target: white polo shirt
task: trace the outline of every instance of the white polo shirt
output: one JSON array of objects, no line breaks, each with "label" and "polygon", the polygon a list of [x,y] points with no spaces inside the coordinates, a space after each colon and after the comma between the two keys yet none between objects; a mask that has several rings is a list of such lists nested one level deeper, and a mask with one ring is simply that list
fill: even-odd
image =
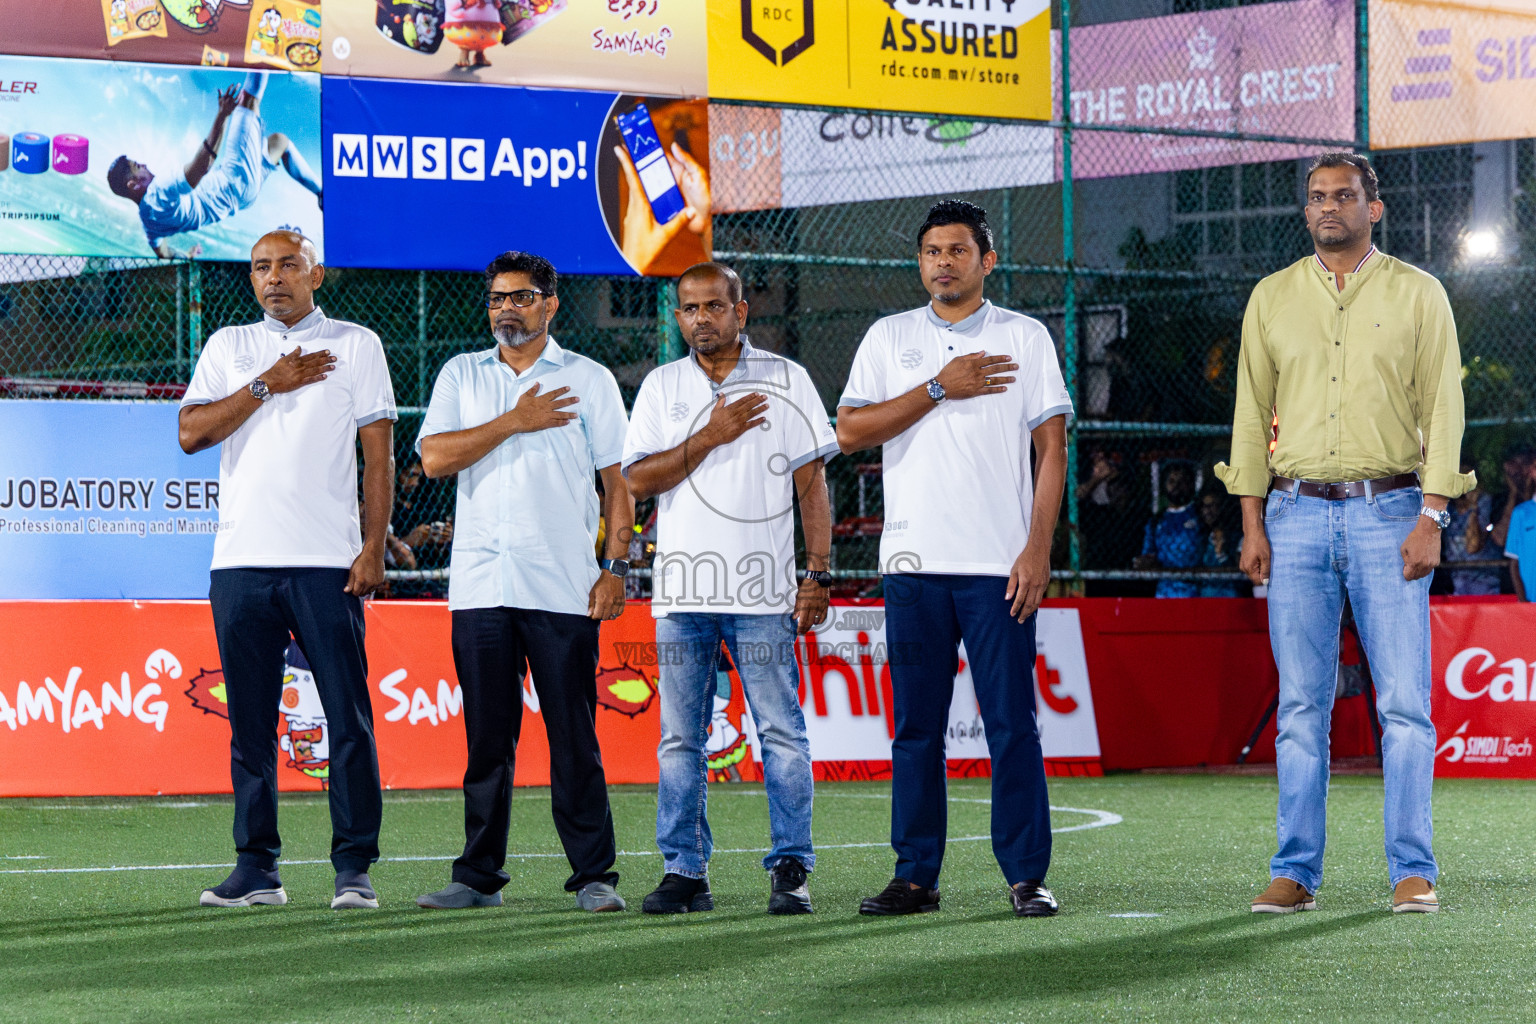
[{"label": "white polo shirt", "polygon": [[682,483],[658,496],[657,538],[653,569],[653,617],[663,617],[672,611],[742,614],[782,614],[792,610],[797,586],[794,547],[794,471],[817,458],[828,458],[838,451],[836,437],[816,389],[802,366],[777,354],[753,348],[744,336],[739,361],[721,385],[715,385],[692,354],[651,371],[643,382],[632,411],[622,461],[624,472],[642,458],[674,448],[706,426],[717,396],[724,395],[728,403],[754,391],[767,397],[766,423],[710,453]]},{"label": "white polo shirt", "polygon": [[329,349],[337,367],[323,380],[270,398],[222,443],[220,462],[219,526],[211,568],[258,567],[350,567],[362,549],[358,510],[357,429],[380,419],[397,419],[394,396],[380,338],[370,330],[349,322],[328,319],[318,307],[291,328],[268,316],[256,324],[222,328],[209,337],[180,406],[214,403],[241,390],[297,346],[304,354]]},{"label": "white polo shirt", "polygon": [[952,358],[975,352],[1003,355],[1020,366],[1006,392],[943,402],[883,446],[884,527],[879,555],[883,571],[1007,576],[1028,539],[1033,502],[1030,432],[1051,417],[1073,414],[1053,342],[1046,328],[1034,319],[984,302],[979,311],[951,326],[927,306],[879,320],[869,329],[855,356],[840,406],[857,407],[891,400],[933,379]]}]

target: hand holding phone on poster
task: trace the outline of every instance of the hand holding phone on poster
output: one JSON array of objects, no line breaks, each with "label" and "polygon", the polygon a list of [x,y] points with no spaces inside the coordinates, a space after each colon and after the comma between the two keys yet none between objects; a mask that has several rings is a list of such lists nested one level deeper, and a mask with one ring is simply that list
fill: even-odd
[{"label": "hand holding phone on poster", "polygon": [[642,102],[615,118],[624,144],[613,147],[627,188],[620,221],[620,247],[627,261],[640,273],[653,273],[666,247],[685,229],[700,236],[705,253],[709,251],[712,203],[708,171],[674,140],[669,149],[663,147],[647,106]]}]

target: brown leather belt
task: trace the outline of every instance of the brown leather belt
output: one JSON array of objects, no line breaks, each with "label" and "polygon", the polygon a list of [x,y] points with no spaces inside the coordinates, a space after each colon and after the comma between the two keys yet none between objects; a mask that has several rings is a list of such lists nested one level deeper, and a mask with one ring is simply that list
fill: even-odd
[{"label": "brown leather belt", "polygon": [[1419,479],[1416,473],[1407,473],[1393,476],[1367,480],[1330,483],[1295,480],[1278,476],[1274,478],[1274,489],[1289,493],[1329,500],[1338,500],[1367,496],[1367,484],[1371,493],[1377,494],[1419,485]]}]

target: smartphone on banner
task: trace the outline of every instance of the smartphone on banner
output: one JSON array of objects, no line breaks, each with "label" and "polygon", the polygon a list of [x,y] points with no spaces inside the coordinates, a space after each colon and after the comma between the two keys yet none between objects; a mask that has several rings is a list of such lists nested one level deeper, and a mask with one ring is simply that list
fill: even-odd
[{"label": "smartphone on banner", "polygon": [[685,204],[648,108],[644,102],[638,102],[630,111],[616,115],[616,121],[627,150],[633,160],[645,194],[657,222],[664,225],[683,213]]}]

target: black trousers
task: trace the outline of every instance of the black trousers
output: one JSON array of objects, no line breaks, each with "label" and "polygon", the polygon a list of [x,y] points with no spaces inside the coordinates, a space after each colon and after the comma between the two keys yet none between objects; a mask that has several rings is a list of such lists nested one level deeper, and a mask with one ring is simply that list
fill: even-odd
[{"label": "black trousers", "polygon": [[271,870],[282,850],[277,825],[277,729],[286,651],[291,633],[309,661],[326,718],[330,744],[329,802],[333,832],[331,860],[336,870],[365,870],[377,859],[382,802],[367,676],[362,601],[343,591],[349,575],[345,568],[216,569],[211,574],[210,599],[225,682],[231,732],[231,772],[235,803],[233,835],[240,864]]},{"label": "black trousers", "polygon": [[593,881],[617,884],[615,837],[595,723],[599,622],[582,615],[501,607],[452,611],[452,648],[462,692],[469,762],[464,777],[466,844],[453,866],[452,879],[485,893],[499,891],[510,879],[505,867],[516,750],[522,721],[524,676],[531,670],[549,743],[553,820],[572,871],[564,887],[572,892]]}]

